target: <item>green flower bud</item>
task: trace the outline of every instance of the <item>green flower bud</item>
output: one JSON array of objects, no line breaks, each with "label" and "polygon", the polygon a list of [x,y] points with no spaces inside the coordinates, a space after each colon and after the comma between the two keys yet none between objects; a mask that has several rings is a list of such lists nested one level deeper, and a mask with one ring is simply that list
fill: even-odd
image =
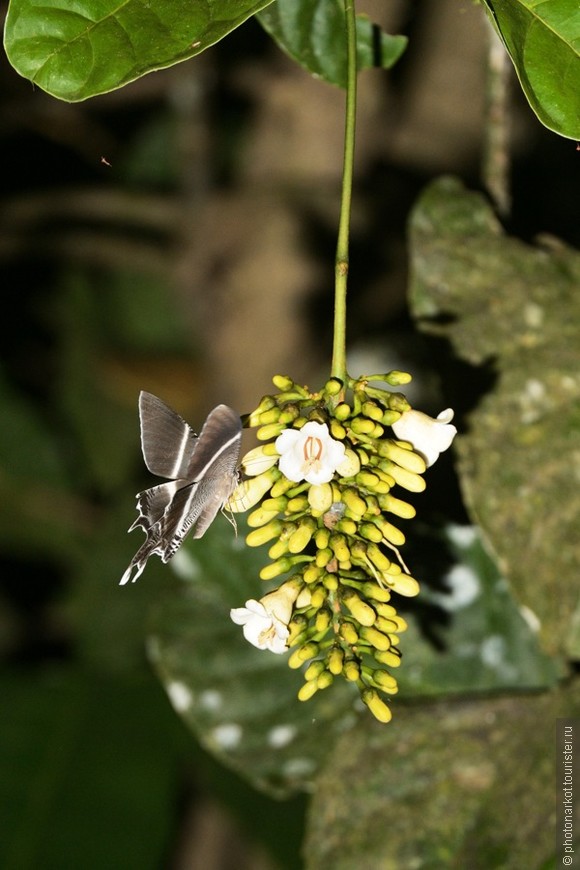
[{"label": "green flower bud", "polygon": [[277,517],[279,512],[278,510],[268,510],[261,506],[247,516],[247,524],[252,528],[257,528],[266,524]]},{"label": "green flower bud", "polygon": [[327,548],[318,550],[315,557],[315,563],[318,567],[323,568],[331,561],[334,557],[333,551],[329,547]]},{"label": "green flower bud", "polygon": [[318,655],[319,649],[318,644],[313,642],[309,642],[295,649],[288,659],[288,664],[292,669],[296,669],[302,666],[308,660]]},{"label": "green flower bud", "polygon": [[309,487],[307,495],[308,502],[312,510],[322,514],[330,509],[333,502],[333,492],[330,483],[314,484]]},{"label": "green flower bud", "polygon": [[398,411],[402,413],[411,409],[409,402],[403,394],[391,392],[385,394],[385,399],[386,403],[391,410]]},{"label": "green flower bud", "polygon": [[344,440],[346,436],[347,432],[344,426],[339,421],[333,418],[329,422],[329,430],[332,437],[337,440]]},{"label": "green flower bud", "polygon": [[367,417],[376,422],[381,422],[384,413],[384,409],[378,405],[375,401],[368,400],[362,403],[362,413]]},{"label": "green flower bud", "polygon": [[375,628],[363,626],[360,631],[361,638],[366,641],[377,650],[384,651],[389,650],[392,644],[389,637]]},{"label": "green flower bud", "polygon": [[375,422],[365,417],[356,417],[351,421],[350,426],[352,432],[358,435],[370,435],[374,432],[375,426]]},{"label": "green flower bud", "polygon": [[345,453],[345,458],[337,468],[336,471],[340,478],[354,478],[359,472],[361,467],[360,460],[356,452],[350,448],[346,448]]},{"label": "green flower bud", "polygon": [[335,574],[331,573],[325,573],[323,577],[323,584],[326,589],[330,592],[336,592],[338,588],[339,583],[338,579]]},{"label": "green flower bud", "polygon": [[359,521],[367,511],[367,504],[365,500],[359,496],[355,489],[349,488],[343,491],[342,497],[351,518]]},{"label": "green flower bud", "polygon": [[292,390],[295,386],[294,382],[289,376],[279,375],[275,375],[272,379],[274,385],[278,390],[283,391],[287,391]]},{"label": "green flower bud", "polygon": [[317,548],[321,550],[325,549],[328,545],[330,535],[330,531],[325,528],[320,528],[315,532],[314,539]]},{"label": "green flower bud", "polygon": [[372,676],[376,685],[383,691],[393,694],[397,693],[398,689],[397,682],[393,676],[384,670],[378,669],[373,672]]},{"label": "green flower bud", "polygon": [[380,531],[380,532],[385,539],[397,547],[402,546],[406,540],[405,535],[398,529],[384,518],[382,517],[377,517],[373,522]]},{"label": "green flower bud", "polygon": [[382,587],[376,582],[369,581],[364,583],[361,589],[362,593],[366,598],[370,598],[379,602],[387,602],[390,600],[391,596],[389,589]]},{"label": "green flower bud", "polygon": [[314,679],[308,682],[304,683],[298,692],[297,696],[299,701],[306,701],[312,698],[313,696],[318,690],[317,680]]},{"label": "green flower bud", "polygon": [[361,693],[361,699],[366,704],[370,711],[377,720],[383,723],[387,723],[391,720],[392,716],[391,710],[374,689],[364,689]]},{"label": "green flower bud", "polygon": [[304,673],[304,677],[306,681],[316,680],[321,673],[325,670],[325,663],[321,660],[314,660],[307,668]]},{"label": "green flower bud", "polygon": [[361,536],[370,541],[376,543],[380,543],[383,538],[383,534],[374,522],[360,524],[359,528],[359,532]]},{"label": "green flower bud", "polygon": [[317,677],[317,686],[320,690],[324,689],[328,687],[333,683],[334,679],[333,675],[327,670],[325,670]]},{"label": "green flower bud", "polygon": [[379,455],[392,461],[402,468],[418,474],[423,474],[426,470],[427,466],[425,460],[419,455],[412,450],[401,446],[390,440],[383,440],[377,448]]},{"label": "green flower bud", "polygon": [[322,585],[317,585],[313,590],[311,594],[311,605],[314,610],[321,608],[325,603],[327,599],[327,592],[326,588]]},{"label": "green flower bud", "polygon": [[336,676],[340,675],[342,673],[344,660],[344,651],[338,647],[333,647],[328,654],[327,661],[329,671]]},{"label": "green flower bud", "polygon": [[418,581],[410,575],[403,573],[395,576],[383,574],[383,576],[387,585],[399,594],[408,597],[414,597],[419,593],[420,589]]},{"label": "green flower bud", "polygon": [[378,496],[379,503],[382,509],[404,519],[410,519],[416,516],[416,511],[414,507],[403,501],[394,497],[387,493]]},{"label": "green flower bud", "polygon": [[274,561],[279,559],[285,555],[288,551],[288,539],[279,539],[268,549],[268,557]]},{"label": "green flower bud", "polygon": [[343,672],[345,679],[351,682],[357,682],[360,678],[360,666],[354,659],[350,659],[345,662],[343,668]]},{"label": "green flower bud", "polygon": [[343,402],[343,403],[338,404],[334,410],[334,416],[336,420],[344,422],[350,417],[352,410],[348,403]]},{"label": "green flower bud", "polygon": [[290,514],[298,514],[304,512],[308,507],[308,498],[306,494],[301,494],[288,500],[286,507],[286,512]]},{"label": "green flower bud", "polygon": [[288,541],[288,548],[290,552],[295,554],[303,551],[310,541],[315,530],[315,521],[309,517],[300,522],[297,529],[293,532]]},{"label": "green flower bud", "polygon": [[339,520],[335,527],[337,531],[348,536],[354,536],[357,532],[357,525],[355,521],[349,518],[344,518]]},{"label": "green flower bud", "polygon": [[296,486],[295,482],[289,480],[282,475],[277,481],[275,481],[270,491],[270,497],[276,499],[285,494]]},{"label": "green flower bud", "polygon": [[354,627],[351,623],[347,621],[343,621],[340,626],[339,633],[345,642],[351,646],[356,645],[359,639],[359,635]]},{"label": "green flower bud", "polygon": [[259,417],[259,422],[261,426],[271,424],[278,423],[280,416],[281,411],[279,407],[276,406],[268,410],[262,412]]},{"label": "green flower bud", "polygon": [[350,560],[350,553],[344,535],[335,533],[331,533],[329,542],[332,550],[339,562],[345,562]]},{"label": "green flower bud", "polygon": [[279,422],[284,424],[286,427],[291,426],[294,422],[299,416],[300,410],[295,404],[290,404],[285,406],[281,413],[279,418]]},{"label": "green flower bud", "polygon": [[[391,619],[395,618],[400,619],[405,622],[402,617],[398,617],[397,613],[396,608],[389,604],[380,602],[373,606],[378,614],[386,618]],[[406,622],[405,625],[406,628]]]},{"label": "green flower bud", "polygon": [[376,612],[370,605],[363,601],[355,591],[347,588],[342,595],[342,601],[358,623],[364,626],[372,626],[377,618]]},{"label": "green flower bud", "polygon": [[261,506],[263,510],[268,511],[275,511],[276,513],[280,512],[285,511],[288,503],[288,498],[282,495],[275,498],[264,499]]},{"label": "green flower bud", "polygon": [[331,612],[326,609],[320,609],[316,615],[315,620],[315,627],[317,632],[325,632],[329,628],[331,621]]},{"label": "green flower bud", "polygon": [[373,543],[369,543],[367,547],[367,555],[371,562],[377,567],[379,571],[383,573],[388,571],[392,564],[385,554],[381,551],[377,545]]},{"label": "green flower bud", "polygon": [[256,529],[248,534],[246,538],[246,544],[251,547],[260,546],[272,539],[279,537],[282,530],[282,521],[279,519],[275,519],[263,526]]},{"label": "green flower bud", "polygon": [[378,615],[374,624],[376,628],[382,632],[391,636],[397,631],[397,623],[389,618],[382,616]]},{"label": "green flower bud", "polygon": [[306,567],[303,572],[303,578],[306,584],[311,584],[317,582],[322,579],[323,573],[323,569],[312,563]]},{"label": "green flower bud", "polygon": [[331,377],[326,383],[324,388],[324,392],[329,396],[335,396],[339,395],[342,390],[344,386],[343,382],[339,378]]},{"label": "green flower bud", "polygon": [[392,647],[388,650],[376,651],[374,655],[375,660],[382,664],[392,667],[400,667],[402,657],[400,652],[396,647]]},{"label": "green flower bud", "polygon": [[417,474],[401,467],[389,460],[388,466],[385,470],[390,474],[397,484],[412,492],[421,492],[425,490],[426,486],[425,480]]},{"label": "green flower bud", "polygon": [[257,429],[256,436],[260,441],[270,441],[278,437],[285,428],[284,424],[277,422],[264,425]]}]

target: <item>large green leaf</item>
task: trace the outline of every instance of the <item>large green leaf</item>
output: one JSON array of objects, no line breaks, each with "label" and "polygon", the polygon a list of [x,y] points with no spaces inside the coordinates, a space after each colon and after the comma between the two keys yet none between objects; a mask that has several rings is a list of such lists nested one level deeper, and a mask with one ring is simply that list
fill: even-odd
[{"label": "large green leaf", "polygon": [[303,681],[301,674],[288,668],[286,656],[258,650],[244,641],[241,629],[229,619],[229,608],[242,606],[247,599],[260,597],[266,590],[257,575],[267,558],[265,553],[245,546],[240,536],[237,540],[223,518],[210,528],[201,541],[187,542],[172,562],[180,579],[170,584],[171,574],[167,571],[166,598],[160,601],[148,647],[150,655],[173,704],[206,749],[261,790],[280,796],[302,789],[310,783],[334,738],[355,720],[353,705],[358,696],[349,684],[339,681],[306,703],[299,702],[295,696]]},{"label": "large green leaf", "polygon": [[398,711],[396,720],[387,728],[367,718],[339,740],[319,779],[311,804],[309,830],[304,850],[307,870],[356,870],[360,867],[405,870],[416,867],[449,870],[501,868],[505,870],[545,870],[553,865],[556,846],[554,818],[557,781],[554,718],[580,716],[580,687],[577,683],[567,689],[535,696],[440,702],[430,705],[413,705]]},{"label": "large green leaf", "polygon": [[574,0],[484,0],[488,13],[510,56],[525,94],[533,110],[544,125],[563,136],[580,140],[580,5]]},{"label": "large green leaf", "polygon": [[152,71],[171,66],[196,55],[215,43],[272,0],[168,0],[152,3],[141,0],[43,0],[12,0],[6,20],[5,45],[9,60],[19,73],[55,97],[73,102],[113,90]]},{"label": "large green leaf", "polygon": [[[411,307],[423,330],[449,338],[457,355],[475,367],[492,364],[496,382],[462,424],[463,433],[456,439],[461,484],[469,509],[500,560],[504,572],[520,604],[526,605],[528,617],[537,622],[544,650],[580,658],[580,594],[577,579],[580,569],[580,514],[578,434],[580,430],[580,297],[580,254],[556,241],[546,248],[534,248],[505,235],[490,206],[481,195],[468,192],[454,179],[443,179],[427,188],[411,216]],[[470,406],[470,395],[456,396],[465,408]]]},{"label": "large green leaf", "polygon": [[[314,75],[340,87],[346,87],[346,48],[344,3],[340,0],[278,0],[274,4],[260,12],[257,17],[267,31],[287,54]],[[407,45],[407,38],[403,36],[392,36],[383,32],[364,15],[358,15],[357,20],[357,57],[359,70],[374,67],[389,68],[397,61]]]}]

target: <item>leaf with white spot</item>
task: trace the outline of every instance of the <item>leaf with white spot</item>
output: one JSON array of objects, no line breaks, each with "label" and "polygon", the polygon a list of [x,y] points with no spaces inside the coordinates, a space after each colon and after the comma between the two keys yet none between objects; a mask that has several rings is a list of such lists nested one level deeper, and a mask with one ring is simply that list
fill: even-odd
[{"label": "leaf with white spot", "polygon": [[555,662],[540,649],[537,633],[511,596],[508,584],[486,548],[477,526],[447,524],[440,532],[434,529],[424,530],[414,537],[411,532],[409,544],[414,571],[422,580],[420,596],[407,604],[411,610],[408,630],[401,636],[402,664],[397,674],[401,697],[428,696],[455,693],[529,688],[535,689],[554,685],[561,674]]},{"label": "leaf with white spot", "polygon": [[237,539],[224,519],[213,524],[201,541],[187,542],[174,560],[176,572],[167,571],[167,594],[158,607],[147,650],[173,705],[207,750],[263,791],[281,797],[309,787],[336,736],[356,720],[354,704],[358,696],[351,686],[340,680],[304,704],[295,697],[304,680],[300,671],[288,669],[287,656],[258,650],[244,640],[240,627],[231,622],[229,609],[242,605],[247,599],[261,596],[265,589],[257,574],[264,563],[264,552],[244,545],[240,519]]}]

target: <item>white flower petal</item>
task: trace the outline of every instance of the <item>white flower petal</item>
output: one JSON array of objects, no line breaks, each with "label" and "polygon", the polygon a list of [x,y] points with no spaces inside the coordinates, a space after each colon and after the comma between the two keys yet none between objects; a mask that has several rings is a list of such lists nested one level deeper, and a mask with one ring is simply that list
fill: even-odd
[{"label": "white flower petal", "polygon": [[309,421],[300,430],[292,429],[284,430],[277,439],[275,445],[280,455],[279,468],[288,479],[295,482],[305,481],[317,485],[330,482],[338,466],[345,460],[345,445],[331,437],[327,425]]},{"label": "white flower petal", "polygon": [[449,448],[457,432],[456,427],[450,423],[455,413],[449,408],[441,412],[436,419],[416,410],[405,411],[397,421],[391,425],[397,438],[411,443],[415,451],[424,457],[428,466],[433,465],[441,453]]}]

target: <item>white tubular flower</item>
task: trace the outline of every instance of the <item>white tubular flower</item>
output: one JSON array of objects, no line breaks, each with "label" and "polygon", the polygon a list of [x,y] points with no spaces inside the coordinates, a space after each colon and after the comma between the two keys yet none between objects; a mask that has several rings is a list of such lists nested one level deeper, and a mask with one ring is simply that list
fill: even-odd
[{"label": "white tubular flower", "polygon": [[396,437],[400,440],[409,442],[417,453],[424,457],[428,466],[433,465],[441,453],[449,448],[457,432],[456,427],[450,423],[455,413],[450,408],[441,412],[435,419],[419,411],[411,410],[403,412],[398,420],[391,425]]},{"label": "white tubular flower", "polygon": [[288,480],[299,482],[304,480],[312,484],[321,484],[330,482],[337,468],[345,459],[345,445],[331,437],[327,425],[311,421],[299,429],[286,429],[280,434],[275,443],[276,449],[280,455],[279,468]]},{"label": "white tubular flower", "polygon": [[243,633],[246,640],[261,650],[269,650],[277,654],[281,654],[287,651],[287,642],[289,635],[288,624],[291,618],[294,605],[299,593],[300,585],[294,581],[290,580],[277,589],[263,597],[258,601],[253,599],[246,601],[245,607],[231,609],[230,616],[234,623],[243,626]]}]

